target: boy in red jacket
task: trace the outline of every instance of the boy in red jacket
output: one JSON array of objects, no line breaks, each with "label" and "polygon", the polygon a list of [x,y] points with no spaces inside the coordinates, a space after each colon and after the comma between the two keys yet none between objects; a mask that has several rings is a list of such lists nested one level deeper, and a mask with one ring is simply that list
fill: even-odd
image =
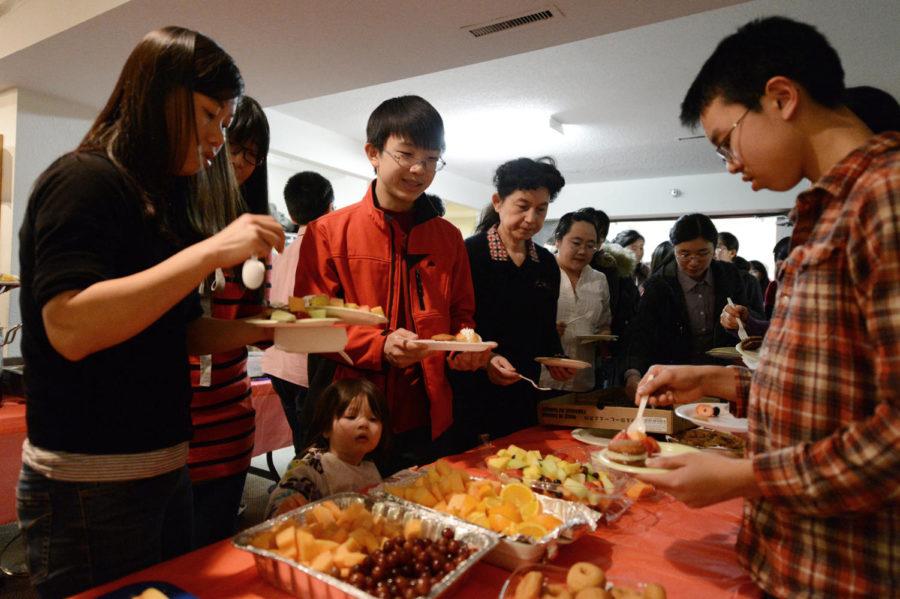
[{"label": "boy in red jacket", "polygon": [[[444,133],[442,119],[433,106],[419,96],[405,96],[386,100],[372,112],[367,125],[366,154],[377,175],[360,202],[310,222],[301,246],[295,295],[324,294],[361,305],[382,306],[389,321],[388,327],[349,326],[346,352],[354,362],[352,368],[338,358],[310,361],[310,411],[318,392],[334,379],[366,377],[381,387],[388,399],[393,437],[391,454],[381,467],[385,474],[410,465],[428,463],[446,452],[446,432],[452,422],[452,393],[446,377],[444,352],[430,352],[415,340],[474,327],[474,297],[468,258],[460,231],[441,217],[444,211],[439,198],[425,194],[437,171],[443,167]],[[445,360],[452,369],[473,370],[485,366],[490,352],[457,354]],[[301,416],[301,428],[309,421]]]}]

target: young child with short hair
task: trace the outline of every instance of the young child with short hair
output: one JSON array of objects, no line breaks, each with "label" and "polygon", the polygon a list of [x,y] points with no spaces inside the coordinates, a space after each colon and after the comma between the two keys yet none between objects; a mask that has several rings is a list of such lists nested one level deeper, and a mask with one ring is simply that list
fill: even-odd
[{"label": "young child with short hair", "polygon": [[312,444],[303,456],[293,460],[270,497],[266,512],[267,517],[275,516],[337,493],[360,490],[382,481],[374,463],[367,458],[384,450],[390,437],[390,430],[387,406],[384,396],[374,384],[365,379],[345,379],[332,383],[320,396],[311,425]]}]

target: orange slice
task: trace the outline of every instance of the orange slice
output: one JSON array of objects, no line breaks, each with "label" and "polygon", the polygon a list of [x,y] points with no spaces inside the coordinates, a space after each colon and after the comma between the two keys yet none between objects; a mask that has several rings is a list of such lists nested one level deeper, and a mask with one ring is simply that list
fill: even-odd
[{"label": "orange slice", "polygon": [[548,530],[539,524],[532,522],[524,522],[517,525],[516,532],[518,534],[529,536],[536,539],[540,539],[548,534]]},{"label": "orange slice", "polygon": [[534,494],[529,487],[521,483],[511,483],[504,486],[501,492],[500,496],[503,501],[514,505],[520,507],[535,500]]}]

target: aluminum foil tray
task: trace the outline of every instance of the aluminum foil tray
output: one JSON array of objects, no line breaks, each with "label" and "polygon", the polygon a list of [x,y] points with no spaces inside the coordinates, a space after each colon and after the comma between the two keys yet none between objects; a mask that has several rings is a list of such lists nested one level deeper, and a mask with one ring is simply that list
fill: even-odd
[{"label": "aluminum foil tray", "polygon": [[[239,533],[233,540],[234,547],[253,553],[259,575],[270,584],[299,598],[343,599],[348,597],[370,599],[375,599],[372,595],[348,583],[272,552],[251,545],[251,540],[258,534],[278,527],[286,521],[293,520],[299,523],[305,522],[307,513],[319,502],[313,502]],[[493,549],[498,544],[498,536],[482,528],[413,503],[396,501],[388,497],[367,496],[354,493],[342,493],[326,498],[343,509],[354,503],[361,503],[374,514],[402,524],[413,518],[421,519],[423,536],[430,539],[438,539],[445,528],[450,527],[455,531],[455,539],[477,550],[433,587],[426,598],[431,599],[444,595],[461,581],[467,571]]]},{"label": "aluminum foil tray", "polygon": [[[559,518],[564,523],[552,530],[544,537],[538,540],[524,536],[499,535],[500,542],[485,558],[486,562],[511,571],[523,566],[555,559],[559,546],[573,542],[587,532],[595,530],[599,514],[587,506],[556,498],[535,494],[544,512]],[[394,496],[385,490],[385,484],[392,486],[405,486],[411,484],[418,478],[425,475],[424,471],[407,470],[399,472],[368,492],[374,496],[385,498],[410,506],[417,507],[489,533],[497,536],[494,531],[472,524],[464,520],[420,505],[405,499]],[[489,480],[479,477],[469,477],[473,480]]]}]

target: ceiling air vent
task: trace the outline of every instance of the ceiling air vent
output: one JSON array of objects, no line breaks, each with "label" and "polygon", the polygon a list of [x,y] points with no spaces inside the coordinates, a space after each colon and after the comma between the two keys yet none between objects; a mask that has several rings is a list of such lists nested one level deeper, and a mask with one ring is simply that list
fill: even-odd
[{"label": "ceiling air vent", "polygon": [[488,24],[471,27],[465,27],[473,37],[479,37],[519,27],[533,23],[547,20],[557,16],[558,13],[551,9],[548,9]]}]

